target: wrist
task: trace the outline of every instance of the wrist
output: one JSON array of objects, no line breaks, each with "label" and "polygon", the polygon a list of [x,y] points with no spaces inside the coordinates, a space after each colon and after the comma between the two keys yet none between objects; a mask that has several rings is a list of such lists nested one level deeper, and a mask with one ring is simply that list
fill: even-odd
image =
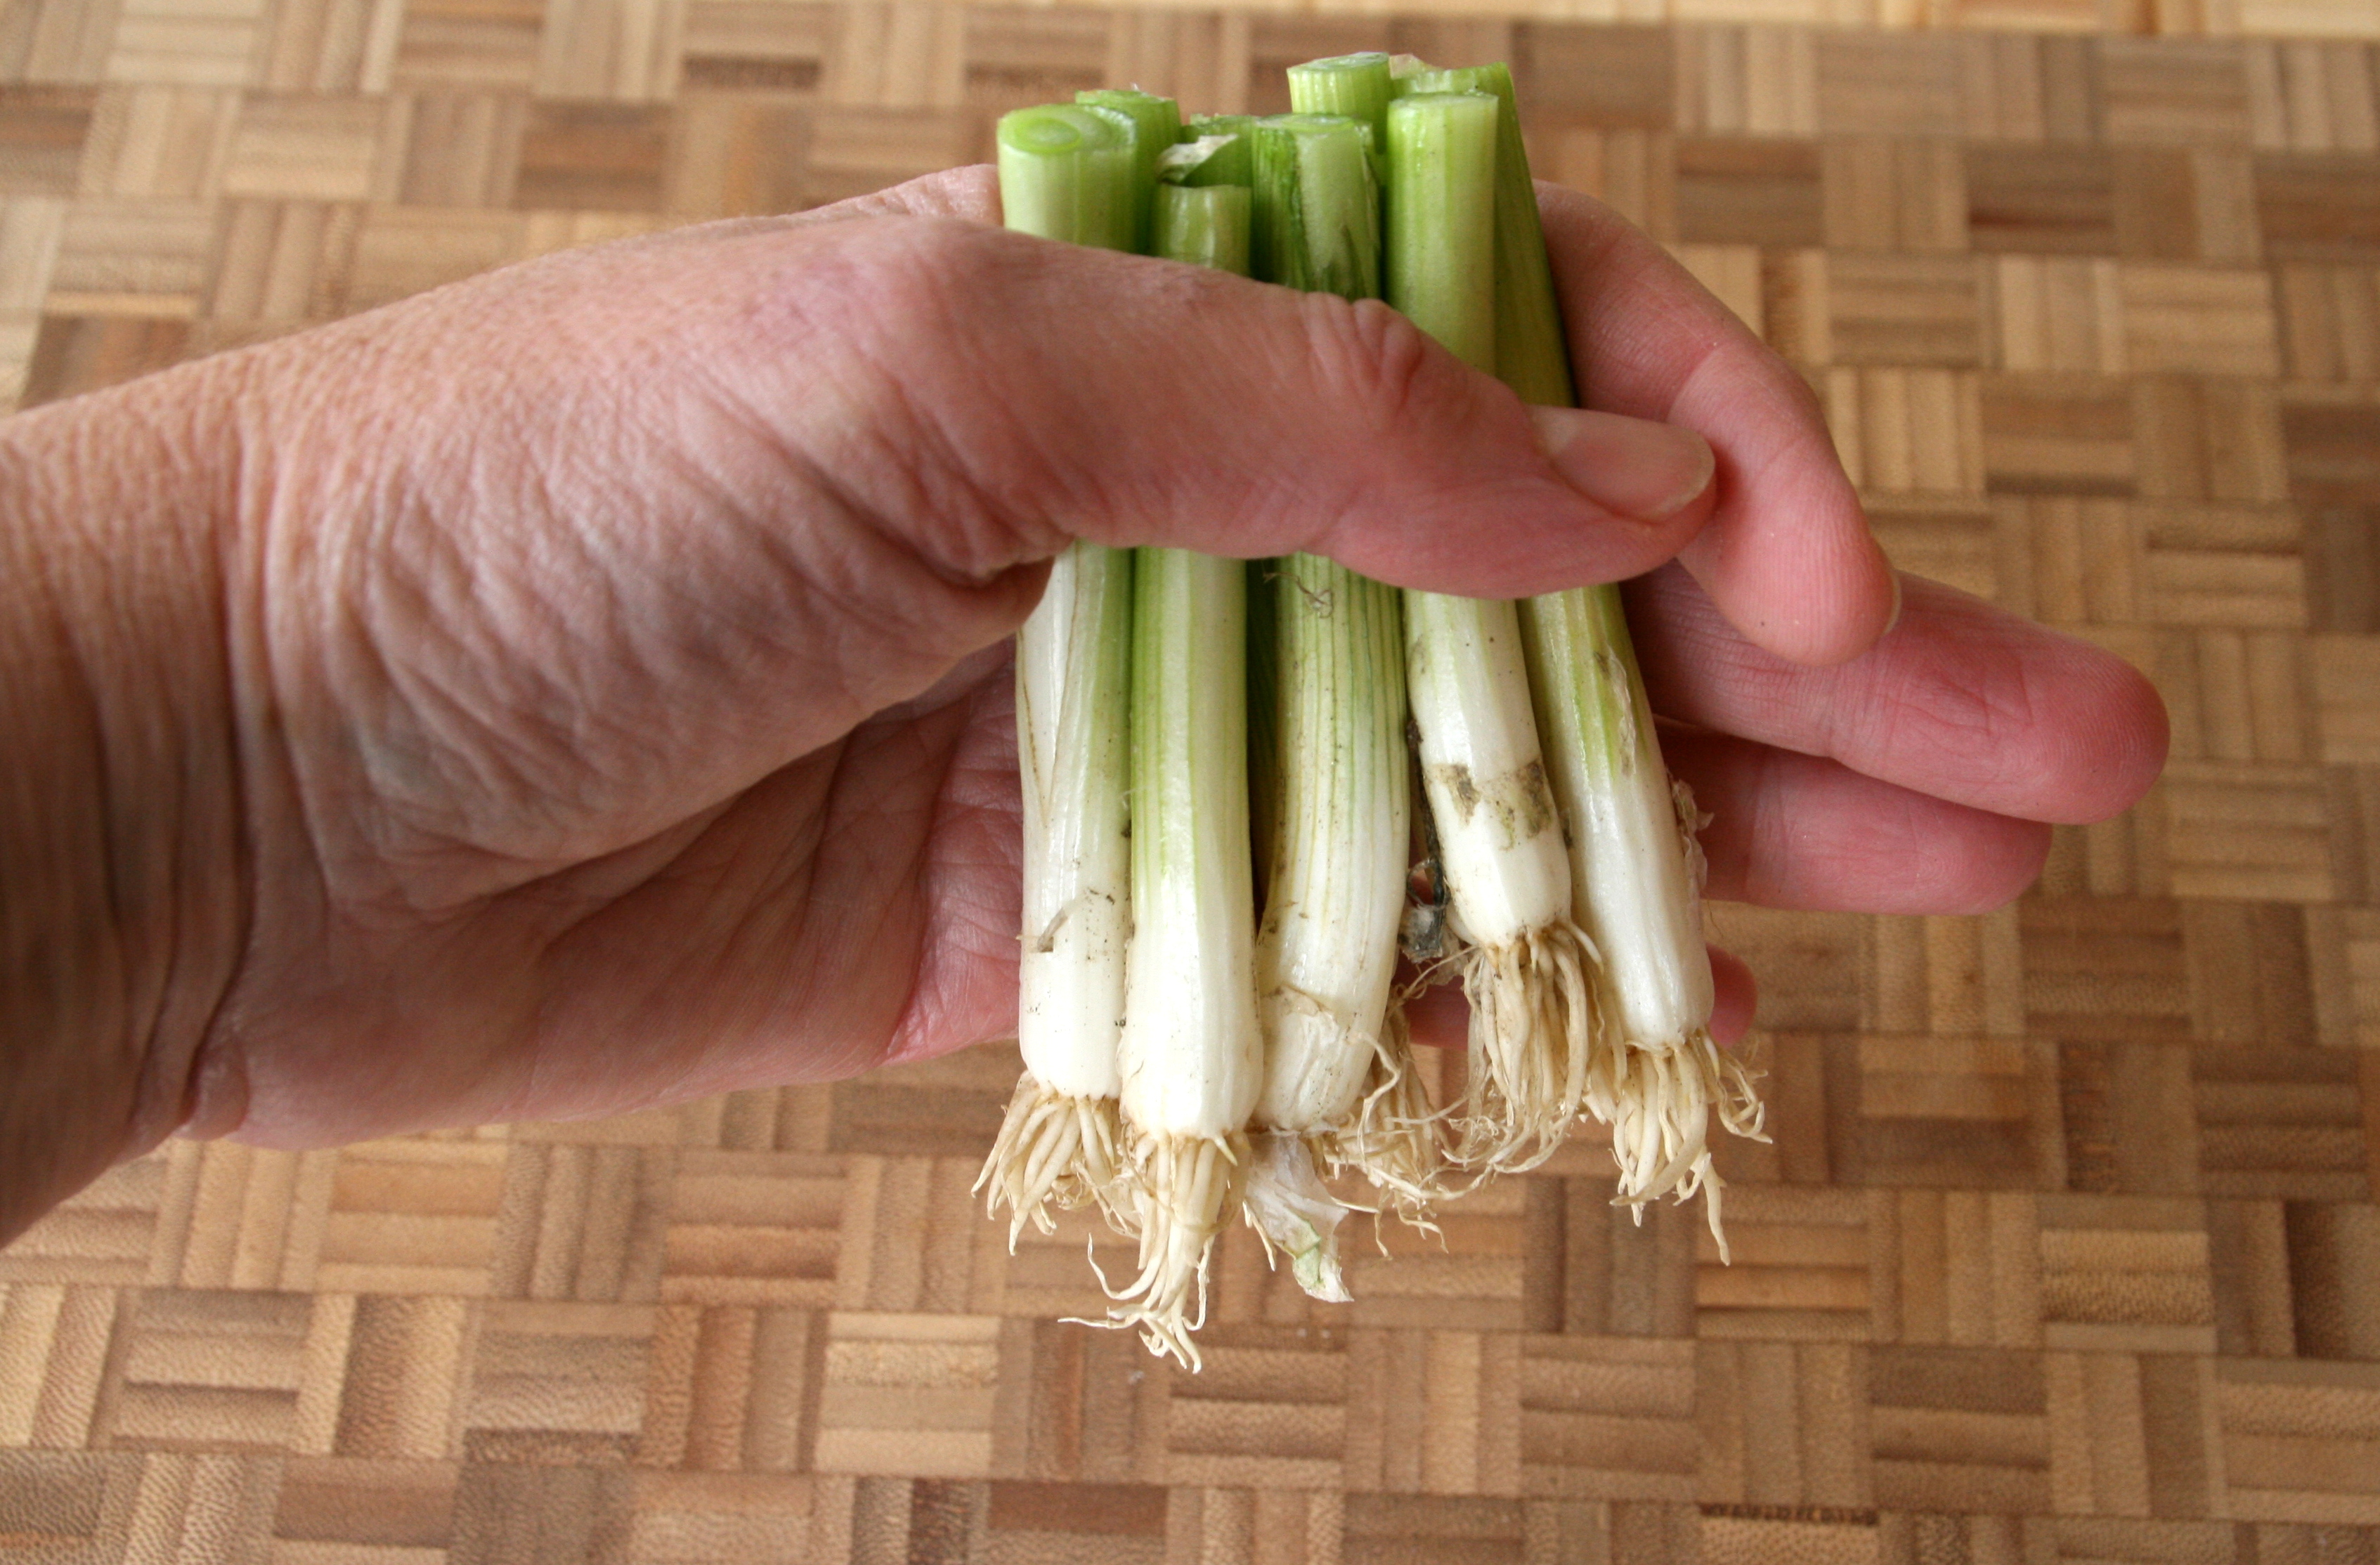
[{"label": "wrist", "polygon": [[188,1119],[191,1066],[237,961],[246,904],[224,584],[238,470],[232,390],[237,371],[215,360],[0,422],[0,1242],[112,1164],[148,1149]]}]

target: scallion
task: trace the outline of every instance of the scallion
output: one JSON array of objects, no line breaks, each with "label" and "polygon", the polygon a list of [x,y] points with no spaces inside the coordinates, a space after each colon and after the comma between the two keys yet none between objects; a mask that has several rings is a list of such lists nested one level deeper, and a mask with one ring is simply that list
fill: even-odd
[{"label": "scallion", "polygon": [[[1583,1106],[1597,1028],[1591,983],[1594,950],[1572,920],[1571,868],[1533,715],[1514,604],[1408,590],[1405,602],[1411,698],[1424,780],[1451,901],[1451,924],[1466,947],[1462,976],[1472,1010],[1470,1074],[1462,1117],[1463,1160],[1493,1171],[1526,1169],[1548,1156]],[[1481,94],[1413,93],[1397,98],[1388,110],[1388,299],[1476,369],[1495,370],[1494,256],[1496,102]]]},{"label": "scallion", "polygon": [[[1576,918],[1597,947],[1608,1042],[1591,1072],[1587,1108],[1611,1126],[1621,1200],[1637,1207],[1662,1195],[1703,1193],[1712,1233],[1726,1256],[1718,1178],[1711,1166],[1706,1127],[1712,1111],[1731,1134],[1761,1139],[1764,1113],[1747,1067],[1708,1036],[1714,987],[1699,915],[1703,856],[1694,835],[1700,820],[1689,791],[1668,775],[1617,588],[1606,585],[1548,595],[1523,604],[1520,620],[1554,789],[1569,828]],[[1508,69],[1499,65],[1428,75],[1425,82],[1488,92],[1499,106],[1497,370],[1526,401],[1568,406],[1575,401],[1560,311]]]},{"label": "scallion", "polygon": [[[1054,560],[1042,600],[1017,634],[1016,698],[1024,835],[1018,1038],[1026,1067],[977,1187],[1012,1209],[1011,1244],[1026,1221],[1050,1231],[1050,1210],[1098,1203],[1118,1227],[1131,1226],[1131,1209],[1119,1202],[1118,1040],[1124,1010],[1126,952],[1131,928],[1127,780],[1132,552],[1078,541]],[[1043,237],[1111,249],[1129,248],[1135,233],[1138,170],[1130,121],[1097,107],[1054,105],[1007,114],[998,127],[999,172],[1005,225]]]},{"label": "scallion", "polygon": [[[1123,1139],[1140,1242],[1138,1276],[1114,1295],[1111,1322],[1138,1328],[1149,1348],[1196,1368],[1199,1357],[1190,1334],[1204,1318],[1208,1262],[1217,1232],[1238,1212],[1250,1153],[1245,1129],[1261,1089],[1264,1056],[1254,980],[1254,908],[1246,770],[1245,574],[1243,563],[1166,547],[1137,549],[1132,665],[1133,912],[1135,916],[1120,1055]],[[1160,185],[1154,192],[1161,258],[1246,271],[1250,200],[1245,187]]]}]

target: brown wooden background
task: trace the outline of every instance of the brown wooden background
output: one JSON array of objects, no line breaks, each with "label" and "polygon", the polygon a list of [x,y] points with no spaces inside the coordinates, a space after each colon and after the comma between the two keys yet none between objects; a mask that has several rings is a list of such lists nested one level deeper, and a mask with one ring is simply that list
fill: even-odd
[{"label": "brown wooden background", "polygon": [[1238,1237],[1225,1250],[1202,1378],[1052,1316],[1093,1308],[1075,1233],[1007,1256],[965,1194],[1015,1066],[997,1049],[829,1088],[764,1092],[606,1122],[406,1139],[298,1157],[181,1143],[109,1177],[0,1257],[0,1558],[311,1565],[599,1561],[1591,1561],[1878,1565],[2380,1565],[2380,0],[1591,0],[1453,2],[1449,16],[718,0],[14,0],[0,16],[0,381],[35,401],[345,312],[539,250],[717,214],[808,205],[983,153],[998,109],[1091,85],[1137,82],[1214,110],[1272,105],[1282,64],[1361,46],[1517,62],[1541,171],[1599,193],[1646,225],[1807,371],[1897,557],[2119,650],[2155,676],[2177,722],[2170,777],[2130,819],[2062,833],[2046,879],[2018,908],[1973,921],[1721,912],[1721,932],[1764,977],[1776,1146],[1730,1155],[1735,1267],[1719,1268],[1690,1212],[1628,1225],[1587,1153],[1457,1208],[1444,1247],[1357,1266],[1354,1306],[1310,1306]]}]

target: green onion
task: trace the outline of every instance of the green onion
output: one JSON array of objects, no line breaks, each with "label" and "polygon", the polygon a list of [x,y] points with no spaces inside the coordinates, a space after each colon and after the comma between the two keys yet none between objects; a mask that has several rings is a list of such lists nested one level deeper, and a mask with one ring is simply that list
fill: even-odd
[{"label": "green onion", "polygon": [[1376,149],[1384,143],[1386,113],[1392,95],[1390,55],[1382,53],[1369,52],[1315,60],[1288,68],[1289,95],[1294,113],[1350,117],[1367,127]]},{"label": "green onion", "polygon": [[1570,407],[1575,401],[1554,280],[1545,244],[1510,71],[1501,63],[1447,70],[1424,69],[1410,78],[1415,91],[1480,91],[1498,102],[1495,285],[1497,328],[1497,372],[1526,403]]},{"label": "green onion", "polygon": [[1183,127],[1176,101],[1132,90],[1090,90],[1076,93],[1076,103],[1120,113],[1132,122],[1136,173],[1134,184],[1135,212],[1134,240],[1125,248],[1148,254],[1153,241],[1154,212],[1153,208],[1159,162],[1164,151],[1179,141]]},{"label": "green onion", "polygon": [[1245,186],[1221,185],[1186,186],[1164,183],[1156,191],[1154,255],[1247,276],[1251,231],[1251,193]]},{"label": "green onion", "polygon": [[[1572,919],[1571,867],[1538,742],[1514,605],[1407,591],[1405,601],[1411,698],[1423,775],[1451,901],[1450,923],[1466,946],[1463,977],[1471,1004],[1471,1070],[1462,1118],[1463,1160],[1496,1171],[1526,1169],[1548,1157],[1583,1105],[1597,1025],[1592,1001],[1593,950]],[[1388,124],[1389,301],[1478,369],[1494,370],[1495,100],[1479,94],[1404,95],[1391,103]]]},{"label": "green onion", "polygon": [[1347,200],[1345,192],[1376,188],[1366,133],[1359,122],[1341,116],[1293,115],[1266,117],[1255,128],[1256,203],[1255,260],[1258,278],[1305,291],[1331,293],[1351,300],[1380,296],[1378,207],[1376,199]]},{"label": "green onion", "polygon": [[1496,368],[1496,296],[1493,285],[1497,104],[1486,94],[1422,93],[1396,99],[1388,111],[1387,272],[1392,281],[1390,301],[1440,343],[1475,368],[1492,373]]},{"label": "green onion", "polygon": [[[1011,1245],[1028,1219],[1046,1233],[1054,1227],[1048,1209],[1096,1203],[1121,1228],[1133,1220],[1119,1198],[1118,1040],[1123,1014],[1131,910],[1127,778],[1132,575],[1131,552],[1077,541],[1055,560],[1041,601],[1018,632],[1016,702],[1024,828],[1018,1040],[1026,1067],[976,1188],[990,1187],[990,1208],[1012,1207]],[[1132,123],[1099,108],[1055,105],[1005,115],[996,136],[1005,224],[1054,241],[1128,249],[1138,206]]]},{"label": "green onion", "polygon": [[1199,143],[1215,143],[1211,152],[1198,163],[1193,174],[1181,182],[1195,186],[1220,184],[1251,187],[1254,183],[1253,136],[1257,116],[1238,115],[1197,115],[1190,121],[1188,135]]},{"label": "green onion", "polygon": [[[1135,922],[1120,1057],[1123,1124],[1140,1242],[1139,1275],[1116,1294],[1111,1323],[1138,1328],[1150,1350],[1197,1368],[1199,1358],[1190,1334],[1204,1317],[1208,1264],[1217,1232],[1238,1213],[1250,1151],[1245,1129],[1262,1086],[1263,1052],[1254,979],[1254,914],[1246,761],[1245,574],[1243,563],[1171,548],[1137,549],[1132,666],[1133,909]],[[1155,197],[1162,258],[1246,271],[1250,198],[1245,187],[1159,187]]]},{"label": "green onion", "polygon": [[[1345,1300],[1335,1230],[1348,1208],[1326,1190],[1318,1166],[1361,1172],[1411,1220],[1427,1223],[1428,1204],[1441,1193],[1443,1155],[1391,990],[1405,892],[1410,801],[1401,615],[1397,593],[1318,556],[1296,555],[1274,562],[1267,593],[1274,680],[1266,914],[1257,940],[1257,986],[1267,1047],[1264,1093],[1256,1115],[1260,1145],[1247,1196],[1250,1216],[1311,1295]],[[1378,268],[1378,187],[1365,127],[1349,117],[1298,115],[1263,121],[1255,134],[1266,281],[1377,297]]]},{"label": "green onion", "polygon": [[[1635,1207],[1666,1195],[1705,1194],[1707,1221],[1725,1258],[1720,1188],[1706,1145],[1710,1111],[1734,1134],[1761,1139],[1764,1113],[1746,1066],[1708,1037],[1714,989],[1700,917],[1702,855],[1694,834],[1701,819],[1684,785],[1669,778],[1616,586],[1548,594],[1522,605],[1521,623],[1553,788],[1569,827],[1575,916],[1601,954],[1601,1006],[1610,1037],[1591,1069],[1587,1108],[1611,1125],[1621,1199]],[[1497,342],[1499,372],[1526,401],[1570,406],[1574,397],[1562,326],[1508,70],[1500,65],[1439,75],[1493,93],[1499,103]]]}]

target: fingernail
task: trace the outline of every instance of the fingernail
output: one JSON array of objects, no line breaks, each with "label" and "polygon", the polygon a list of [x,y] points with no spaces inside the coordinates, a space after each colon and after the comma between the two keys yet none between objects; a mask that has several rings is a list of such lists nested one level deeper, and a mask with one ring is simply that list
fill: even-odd
[{"label": "fingernail", "polygon": [[1904,599],[1901,576],[1896,568],[1888,571],[1892,590],[1892,602],[1887,624],[1881,635],[1889,635],[1900,620],[1904,607]]},{"label": "fingernail", "polygon": [[1671,516],[1708,488],[1715,471],[1715,456],[1705,438],[1692,431],[1658,422],[1590,410],[1532,406],[1540,444],[1559,472],[1574,490],[1607,511],[1652,521]]}]

